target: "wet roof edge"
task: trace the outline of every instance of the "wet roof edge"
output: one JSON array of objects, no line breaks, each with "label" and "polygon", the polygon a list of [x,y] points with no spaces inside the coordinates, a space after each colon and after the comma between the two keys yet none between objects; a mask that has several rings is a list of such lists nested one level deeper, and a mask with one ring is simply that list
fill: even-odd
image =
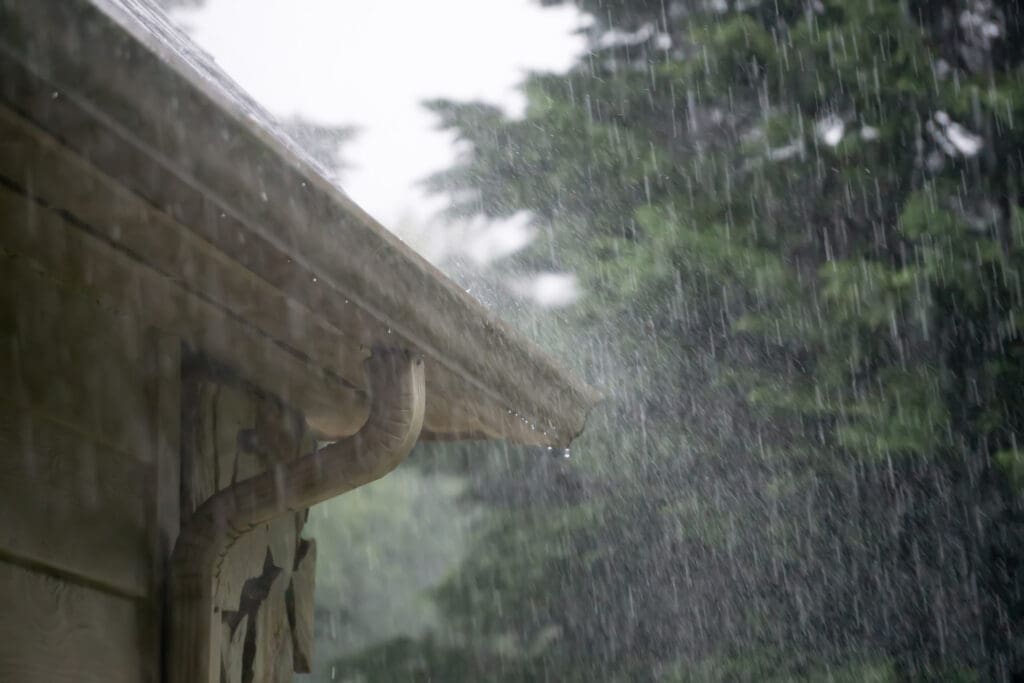
[{"label": "wet roof edge", "polygon": [[[93,138],[85,150],[72,129],[77,117],[105,128],[107,142],[129,143],[153,162],[209,196],[254,238],[243,247],[230,243],[228,226],[221,230],[181,216],[183,224],[209,231],[202,235],[252,271],[290,294],[316,301],[341,293],[396,336],[508,407],[551,429],[563,442],[579,433],[597,393],[561,368],[531,342],[516,333],[357,206],[327,180],[321,168],[274,125],[271,118],[186,37],[149,4],[135,0],[0,0],[0,95],[144,197],[154,201],[144,178],[115,167],[117,155]],[[160,208],[174,215],[175,204],[160,196]]]}]

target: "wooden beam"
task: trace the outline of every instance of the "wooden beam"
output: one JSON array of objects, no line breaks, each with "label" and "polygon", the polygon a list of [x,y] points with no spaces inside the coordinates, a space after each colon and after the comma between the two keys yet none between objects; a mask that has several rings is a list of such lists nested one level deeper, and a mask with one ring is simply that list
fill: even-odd
[{"label": "wooden beam", "polygon": [[21,683],[135,683],[158,680],[159,653],[141,648],[138,639],[140,615],[137,602],[87,587],[73,584],[0,561],[0,680]]},{"label": "wooden beam", "polygon": [[[0,105],[0,137],[5,152],[0,157],[0,174],[55,210],[71,212],[100,237],[119,246],[150,267],[252,325],[290,350],[356,386],[363,386],[362,362],[365,358],[359,340],[328,324],[310,311],[200,237],[93,167],[60,143],[8,109]],[[216,213],[210,210],[198,220],[217,221]],[[358,321],[354,318],[345,322],[352,330],[358,327]],[[241,239],[238,248],[245,248]]]},{"label": "wooden beam", "polygon": [[364,423],[368,408],[364,395],[317,366],[303,360],[236,317],[143,264],[128,254],[94,236],[67,216],[30,201],[7,188],[0,186],[0,255],[5,273],[18,270],[44,277],[70,291],[88,290],[100,307],[120,315],[137,315],[145,322],[235,365],[241,375],[309,415],[321,415],[340,433],[353,433]]},{"label": "wooden beam", "polygon": [[48,566],[124,595],[147,597],[151,595],[149,532],[147,525],[147,480],[153,468],[135,458],[93,441],[87,434],[3,400],[0,404],[0,553]]}]

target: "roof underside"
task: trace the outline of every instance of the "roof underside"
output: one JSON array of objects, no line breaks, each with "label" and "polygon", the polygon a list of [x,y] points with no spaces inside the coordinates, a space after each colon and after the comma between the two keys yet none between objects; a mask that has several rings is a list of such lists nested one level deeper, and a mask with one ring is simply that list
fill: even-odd
[{"label": "roof underside", "polygon": [[[137,0],[0,0],[0,101],[28,125],[34,126],[167,218],[165,225],[153,223],[149,237],[129,245],[119,232],[106,238],[145,266],[196,291],[206,303],[293,360],[292,382],[309,383],[298,402],[313,426],[326,436],[342,436],[359,427],[339,407],[365,401],[361,361],[372,346],[404,347],[420,351],[428,361],[426,438],[501,438],[527,444],[563,446],[580,431],[596,393],[557,366],[359,208],[325,178],[326,174],[275,125],[274,121],[157,10]],[[225,359],[258,384],[267,372],[265,355],[255,359],[243,353]],[[178,245],[203,245],[204,268],[183,259],[167,262],[167,239]]]}]

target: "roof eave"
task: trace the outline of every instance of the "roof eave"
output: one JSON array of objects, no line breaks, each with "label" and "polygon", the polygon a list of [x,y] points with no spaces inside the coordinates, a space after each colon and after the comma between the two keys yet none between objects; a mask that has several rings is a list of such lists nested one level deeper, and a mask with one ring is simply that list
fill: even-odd
[{"label": "roof eave", "polygon": [[0,98],[106,173],[339,330],[356,332],[359,344],[407,346],[428,357],[428,390],[485,396],[487,418],[479,429],[448,427],[440,415],[424,435],[439,438],[470,436],[499,437],[524,443],[565,445],[582,430],[588,408],[597,400],[597,393],[562,369],[532,343],[517,334],[367,214],[327,180],[319,167],[274,126],[270,118],[185,37],[143,2],[97,0],[0,0]]}]

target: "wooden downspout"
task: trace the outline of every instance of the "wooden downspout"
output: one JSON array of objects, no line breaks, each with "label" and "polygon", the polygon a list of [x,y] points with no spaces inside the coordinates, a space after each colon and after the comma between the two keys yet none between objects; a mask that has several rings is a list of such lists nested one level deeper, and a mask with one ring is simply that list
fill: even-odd
[{"label": "wooden downspout", "polygon": [[366,363],[370,403],[369,419],[357,434],[222,490],[210,497],[193,513],[179,535],[171,558],[169,644],[167,655],[167,671],[169,683],[217,683],[219,675],[221,615],[214,612],[214,573],[236,539],[251,529],[289,511],[301,510],[373,481],[393,470],[408,454],[418,439],[424,418],[425,394],[423,359],[398,350],[376,350]]}]

